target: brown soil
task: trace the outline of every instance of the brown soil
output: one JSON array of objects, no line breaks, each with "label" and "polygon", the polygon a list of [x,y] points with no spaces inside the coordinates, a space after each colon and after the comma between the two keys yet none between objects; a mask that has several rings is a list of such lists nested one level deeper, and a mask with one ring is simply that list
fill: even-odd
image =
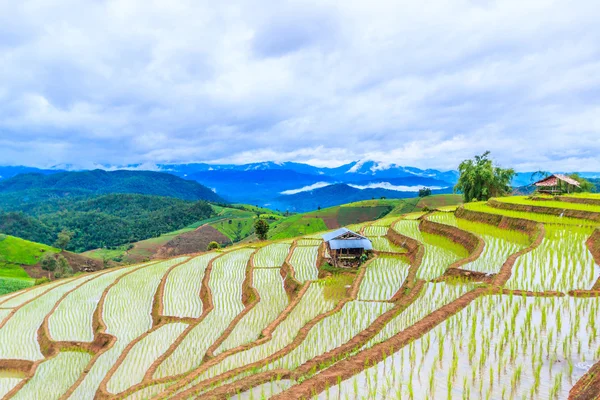
[{"label": "brown soil", "polygon": [[578,382],[570,389],[568,400],[585,400],[600,399],[600,362],[597,362]]},{"label": "brown soil", "polygon": [[600,213],[580,210],[568,209],[530,205],[518,204],[503,202],[491,199],[487,203],[492,207],[496,208],[516,211],[538,213],[557,216],[561,216],[572,218],[585,219],[597,222],[600,222]]},{"label": "brown soil", "polygon": [[[600,228],[596,228],[586,242],[588,248],[593,257],[596,264],[600,266]],[[593,286],[591,290],[600,290],[600,276]]]},{"label": "brown soil", "polygon": [[187,232],[177,236],[159,248],[154,256],[157,258],[169,258],[181,255],[205,252],[209,243],[215,241],[221,245],[230,243],[230,239],[212,226],[204,225],[193,231]]},{"label": "brown soil", "polygon": [[[91,272],[103,269],[103,261],[97,260],[78,254],[66,251],[63,251],[59,254],[67,259],[74,272]],[[52,273],[43,269],[39,263],[35,265],[22,265],[26,272],[33,278],[37,279],[46,277],[47,278],[54,279]]]},{"label": "brown soil", "polygon": [[581,198],[579,197],[557,196],[555,199],[559,201],[567,202],[572,203],[584,204],[600,206],[600,199]]}]

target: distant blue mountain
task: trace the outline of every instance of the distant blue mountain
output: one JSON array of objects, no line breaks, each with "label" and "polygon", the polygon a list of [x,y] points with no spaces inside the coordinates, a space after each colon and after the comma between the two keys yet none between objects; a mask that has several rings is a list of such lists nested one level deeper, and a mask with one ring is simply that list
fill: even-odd
[{"label": "distant blue mountain", "polygon": [[[409,197],[417,194],[419,187],[432,187],[434,191],[446,193],[450,192],[458,179],[458,171],[443,171],[369,161],[354,161],[334,168],[320,167],[294,162],[266,162],[245,164],[241,165],[196,163],[180,164],[158,164],[155,169],[186,179],[192,180],[209,187],[226,200],[233,202],[240,202],[291,210],[305,210],[311,202],[305,199],[311,196],[324,196],[331,192],[337,192],[338,204],[346,202],[384,196],[389,197]],[[21,173],[34,172],[49,174],[58,172],[62,169],[73,169],[73,166],[63,165],[44,170],[26,167],[0,167],[0,179],[11,177]],[[537,180],[533,172],[521,172],[516,175],[513,181],[513,186],[518,187],[528,186]],[[589,178],[599,178],[600,173],[584,172],[580,175]],[[129,165],[118,169],[143,169],[144,165]],[[105,169],[115,169],[111,165]],[[324,201],[320,206],[326,206]]]}]

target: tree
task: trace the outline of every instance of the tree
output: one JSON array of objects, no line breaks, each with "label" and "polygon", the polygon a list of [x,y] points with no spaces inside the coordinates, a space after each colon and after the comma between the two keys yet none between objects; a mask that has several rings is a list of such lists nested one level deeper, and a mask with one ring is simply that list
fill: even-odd
[{"label": "tree", "polygon": [[421,197],[426,197],[431,195],[432,193],[431,189],[426,187],[424,188],[419,189],[419,193],[418,196]]},{"label": "tree", "polygon": [[57,266],[57,261],[53,253],[48,252],[43,255],[40,261],[41,266],[43,270],[54,272]]},{"label": "tree", "polygon": [[208,251],[215,250],[220,248],[219,242],[218,244],[216,241],[212,241],[208,244],[207,249]]},{"label": "tree", "polygon": [[66,229],[63,229],[62,231],[58,233],[57,238],[54,244],[54,246],[60,248],[61,250],[65,250],[65,249],[69,244],[71,240],[74,235],[74,233]]},{"label": "tree", "polygon": [[578,192],[594,192],[596,188],[594,184],[588,180],[582,177],[578,174],[574,173],[569,175],[569,177],[575,180],[580,183],[580,187],[575,190]]},{"label": "tree", "polygon": [[61,278],[68,277],[73,275],[73,270],[67,260],[64,256],[59,256],[58,259],[58,264],[54,273],[55,278]]},{"label": "tree", "polygon": [[269,225],[265,220],[261,219],[257,219],[254,224],[255,231],[258,236],[260,240],[266,240],[267,238],[267,234],[269,230],[270,226]]},{"label": "tree", "polygon": [[493,161],[489,158],[490,152],[487,151],[481,155],[461,162],[458,169],[460,174],[458,181],[454,188],[455,192],[458,191],[462,192],[465,203],[474,200],[487,200],[492,197],[504,196],[511,193],[512,189],[510,185],[515,173],[514,169],[504,169],[493,165]]}]

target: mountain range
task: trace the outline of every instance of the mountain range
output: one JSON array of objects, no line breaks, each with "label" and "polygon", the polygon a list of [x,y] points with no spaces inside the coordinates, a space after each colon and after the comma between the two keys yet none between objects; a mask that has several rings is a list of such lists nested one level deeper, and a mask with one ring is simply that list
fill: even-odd
[{"label": "mountain range", "polygon": [[[403,198],[417,196],[419,188],[430,187],[434,193],[451,193],[458,178],[458,171],[444,171],[381,163],[373,161],[356,161],[334,168],[320,167],[294,162],[264,162],[239,165],[198,163],[180,164],[163,164],[153,165],[154,172],[138,171],[149,167],[145,165],[128,165],[120,168],[122,174],[139,175],[147,179],[159,179],[150,185],[153,189],[153,193],[144,192],[142,183],[133,193],[154,194],[184,198],[170,191],[166,174],[175,175],[185,181],[194,181],[211,189],[202,190],[202,195],[194,197],[212,201],[226,201],[234,203],[243,203],[263,206],[275,209],[300,212],[359,200],[384,197],[391,198]],[[2,180],[18,174],[35,172],[47,176],[39,179],[52,180],[51,175],[64,173],[60,168],[73,168],[67,165],[40,170],[28,167],[0,167],[0,194],[2,190]],[[532,172],[522,172],[517,174],[513,180],[513,186],[517,187],[530,185],[534,181]],[[582,176],[592,178],[599,177],[600,173],[590,172],[582,172]],[[101,166],[105,169],[116,169],[112,166]],[[154,193],[162,185],[165,189]]]}]

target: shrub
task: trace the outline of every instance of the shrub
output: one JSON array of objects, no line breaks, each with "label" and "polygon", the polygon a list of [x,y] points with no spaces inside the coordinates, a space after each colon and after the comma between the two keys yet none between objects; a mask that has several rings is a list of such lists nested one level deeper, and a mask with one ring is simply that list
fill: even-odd
[{"label": "shrub", "polygon": [[208,251],[215,250],[220,248],[219,242],[218,244],[216,241],[212,241],[208,244],[207,249]]},{"label": "shrub", "polygon": [[40,262],[41,266],[43,270],[54,272],[58,264],[54,254],[50,253],[46,253],[41,257]]}]

